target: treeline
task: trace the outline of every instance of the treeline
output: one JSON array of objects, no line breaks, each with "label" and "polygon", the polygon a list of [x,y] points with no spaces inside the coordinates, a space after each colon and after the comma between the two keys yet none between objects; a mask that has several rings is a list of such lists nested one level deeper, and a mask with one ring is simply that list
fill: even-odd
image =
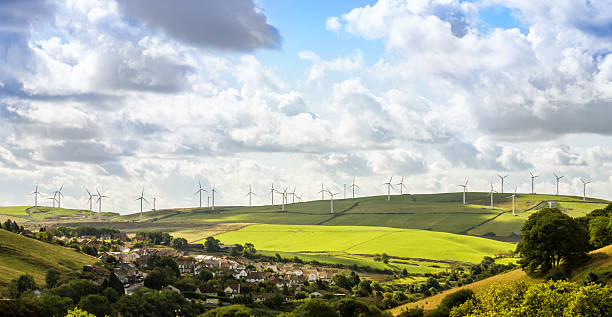
[{"label": "treeline", "polygon": [[19,234],[21,234],[25,233],[25,229],[21,224],[21,226],[16,223],[15,221],[12,221],[9,219],[4,222],[4,223],[0,225],[0,229],[1,228],[5,230]]},{"label": "treeline", "polygon": [[115,228],[105,227],[98,228],[91,226],[68,227],[60,226],[54,229],[48,231],[57,237],[65,236],[68,237],[93,236],[99,238],[99,236],[116,234],[121,231]]}]

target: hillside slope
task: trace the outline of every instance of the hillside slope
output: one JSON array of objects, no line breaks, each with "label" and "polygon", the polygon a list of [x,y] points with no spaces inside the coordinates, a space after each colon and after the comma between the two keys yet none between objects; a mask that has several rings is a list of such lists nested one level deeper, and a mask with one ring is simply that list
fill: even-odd
[{"label": "hillside slope", "polygon": [[[435,309],[446,296],[461,289],[471,289],[476,293],[480,293],[489,288],[493,283],[511,283],[517,281],[529,281],[536,282],[541,280],[527,276],[520,268],[516,270],[490,277],[486,279],[456,288],[454,288],[420,300],[400,306],[390,310],[394,315],[398,315],[403,311],[409,308],[422,307],[426,312]],[[612,245],[610,245],[591,252],[591,260],[583,266],[573,271],[571,281],[579,282],[583,281],[585,276],[590,272],[598,273],[597,274],[607,280],[608,285],[612,284]]]},{"label": "hillside slope", "polygon": [[43,242],[16,234],[0,229],[0,297],[4,297],[9,282],[22,274],[27,273],[33,276],[39,285],[44,285],[46,271],[53,268],[63,273],[82,270],[82,266],[95,263],[97,259],[93,257],[80,253],[73,249]]}]

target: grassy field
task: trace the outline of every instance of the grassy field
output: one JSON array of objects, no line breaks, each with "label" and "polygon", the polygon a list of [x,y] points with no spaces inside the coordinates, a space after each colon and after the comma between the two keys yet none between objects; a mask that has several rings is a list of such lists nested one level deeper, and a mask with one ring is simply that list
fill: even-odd
[{"label": "grassy field", "polygon": [[494,256],[496,253],[515,249],[513,244],[469,236],[412,229],[399,229],[383,227],[351,226],[261,225],[252,225],[236,231],[229,232],[216,236],[224,243],[241,243],[252,242],[257,249],[272,251],[295,252],[343,252],[353,254],[375,254],[386,253],[392,256],[438,260],[448,260],[470,262],[479,262],[485,256]]},{"label": "grassy field", "polygon": [[[6,289],[9,282],[22,274],[27,273],[33,276],[39,285],[44,285],[44,280],[47,270],[54,268],[63,273],[82,270],[82,266],[95,263],[97,259],[93,257],[80,253],[74,250],[28,238],[4,230],[0,230],[0,292]],[[1,296],[6,294],[0,293]]]}]

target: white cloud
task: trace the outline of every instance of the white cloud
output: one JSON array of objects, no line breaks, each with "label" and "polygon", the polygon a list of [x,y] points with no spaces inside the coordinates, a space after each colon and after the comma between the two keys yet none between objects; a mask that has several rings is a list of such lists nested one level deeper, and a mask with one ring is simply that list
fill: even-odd
[{"label": "white cloud", "polygon": [[342,28],[342,25],[338,17],[330,17],[326,19],[326,29],[329,30],[337,32]]}]

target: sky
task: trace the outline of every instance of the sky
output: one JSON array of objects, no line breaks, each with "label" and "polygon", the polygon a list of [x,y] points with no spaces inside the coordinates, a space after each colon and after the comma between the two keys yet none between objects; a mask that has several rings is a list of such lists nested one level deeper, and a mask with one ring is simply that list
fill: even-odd
[{"label": "sky", "polygon": [[197,181],[206,189],[216,188],[216,205],[247,205],[249,185],[255,193],[253,204],[269,204],[269,186],[302,194],[305,200],[320,199],[321,184],[340,195],[355,177],[359,195],[385,195],[385,183],[393,174],[393,184],[404,178],[407,193],[455,192],[469,178],[469,191],[501,190],[498,174],[507,175],[505,191],[530,192],[529,170],[537,174],[536,193],[555,193],[555,174],[564,176],[559,186],[561,194],[582,195],[581,179],[588,180],[587,195],[612,199],[612,5],[609,1],[455,0],[304,1],[276,0],[188,0],[171,2],[162,0],[0,0],[0,206],[32,205],[35,185],[47,196],[64,185],[62,207],[88,208],[86,188],[110,196],[103,203],[103,210],[124,213],[139,211],[138,198],[142,189],[149,200],[156,196],[157,208],[198,206]]}]

